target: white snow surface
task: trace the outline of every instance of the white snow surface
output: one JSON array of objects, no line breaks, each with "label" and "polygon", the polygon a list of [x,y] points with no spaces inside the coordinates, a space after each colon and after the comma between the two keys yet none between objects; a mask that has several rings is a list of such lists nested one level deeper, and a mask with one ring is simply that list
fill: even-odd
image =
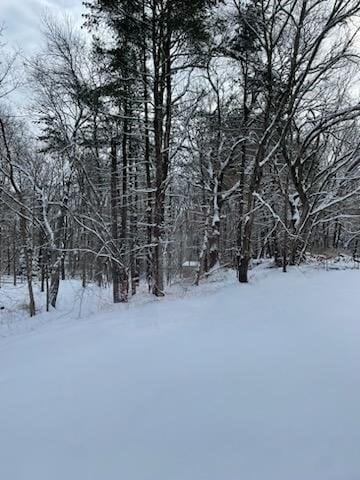
[{"label": "white snow surface", "polygon": [[[182,298],[174,294],[165,299],[140,301],[128,307],[107,308],[101,313],[92,306],[83,317],[69,305],[62,305],[61,313],[40,314],[41,320],[28,330],[10,329],[15,335],[0,338],[0,479],[9,480],[359,480],[360,473],[360,271],[323,271],[307,268],[284,273],[264,269],[247,285],[240,286],[233,280],[193,289]],[[18,324],[33,320],[23,318]]]}]

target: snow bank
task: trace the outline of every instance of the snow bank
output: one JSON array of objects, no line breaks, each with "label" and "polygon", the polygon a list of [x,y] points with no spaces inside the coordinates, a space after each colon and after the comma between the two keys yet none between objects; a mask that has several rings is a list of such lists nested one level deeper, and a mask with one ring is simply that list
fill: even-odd
[{"label": "snow bank", "polygon": [[208,277],[204,283],[198,287],[194,286],[191,280],[179,281],[168,287],[166,299],[158,299],[149,293],[146,283],[142,284],[138,290],[138,294],[131,298],[128,305],[114,305],[111,288],[100,288],[94,284],[88,284],[84,289],[80,280],[67,280],[61,282],[56,310],[50,307],[50,312],[46,312],[46,295],[40,292],[39,284],[35,283],[34,288],[37,310],[37,315],[29,319],[28,308],[28,291],[25,283],[19,283],[15,288],[10,281],[4,283],[0,289],[0,307],[4,307],[0,311],[0,338],[29,332],[53,323],[59,324],[89,318],[94,315],[105,312],[117,312],[121,315],[129,309],[153,302],[168,301],[178,298],[183,298],[189,295],[201,295],[212,292],[224,286],[235,282],[235,273],[229,270],[220,269]]}]

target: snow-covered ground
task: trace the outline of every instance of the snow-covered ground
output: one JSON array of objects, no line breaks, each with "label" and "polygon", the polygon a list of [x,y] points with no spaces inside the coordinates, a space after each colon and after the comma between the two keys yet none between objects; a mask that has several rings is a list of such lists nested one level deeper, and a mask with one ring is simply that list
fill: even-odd
[{"label": "snow-covered ground", "polygon": [[[56,314],[40,314],[41,320],[26,331],[9,327],[23,323],[26,319],[6,323],[3,318],[4,331],[20,334],[0,338],[0,479],[8,480],[359,480],[360,474],[360,271],[326,271],[307,268],[284,274],[277,271],[263,271],[244,287],[232,282],[194,289],[181,299],[175,294],[159,302],[145,297],[128,307],[110,308],[106,299],[94,301],[84,315],[67,300]],[[90,288],[88,298],[96,297]]]}]

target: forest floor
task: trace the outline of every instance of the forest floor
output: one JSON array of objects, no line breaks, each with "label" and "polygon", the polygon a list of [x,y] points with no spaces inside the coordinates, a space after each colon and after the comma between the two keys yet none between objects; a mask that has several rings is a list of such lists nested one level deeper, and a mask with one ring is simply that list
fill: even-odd
[{"label": "forest floor", "polygon": [[329,271],[304,268],[291,270],[287,275],[275,270],[262,270],[254,274],[250,284],[241,286],[228,274],[221,280],[196,288],[174,290],[167,298],[157,301],[143,295],[126,307],[110,307],[107,292],[103,298],[91,288],[80,294],[74,282],[65,285],[57,313],[41,313],[36,322],[16,313],[21,301],[21,294],[12,295],[10,287],[2,289],[0,296],[6,307],[1,313],[0,364],[0,479],[9,480],[359,480],[360,473],[360,270]]}]

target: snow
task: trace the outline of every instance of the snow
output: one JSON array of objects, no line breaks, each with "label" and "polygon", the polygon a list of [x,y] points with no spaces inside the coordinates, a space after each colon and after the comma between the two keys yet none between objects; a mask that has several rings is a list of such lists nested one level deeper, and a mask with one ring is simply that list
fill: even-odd
[{"label": "snow", "polygon": [[296,193],[297,194],[293,194],[289,195],[289,199],[292,209],[292,219],[295,225],[295,227],[297,227],[300,221],[301,216],[299,210],[300,202],[300,198],[298,194]]},{"label": "snow", "polygon": [[45,293],[41,293],[37,282],[34,286],[34,290],[36,298],[37,314],[34,318],[29,318],[28,312],[26,307],[28,295],[27,287],[25,283],[20,283],[15,287],[10,283],[10,279],[6,279],[6,283],[1,286],[0,293],[0,306],[5,308],[0,313],[0,338],[24,333],[35,330],[42,326],[52,323],[62,321],[72,321],[79,318],[86,317],[104,311],[111,310],[112,294],[111,289],[101,289],[94,285],[90,285],[85,289],[81,288],[81,281],[71,281],[61,282],[58,304],[56,310],[52,310],[50,314],[46,313],[46,300]]},{"label": "snow", "polygon": [[162,300],[148,301],[79,318],[78,312],[43,324],[34,331],[0,339],[0,473],[4,480],[345,480],[357,480],[360,474],[360,375],[360,322],[359,271],[327,271],[306,268],[292,270],[287,274],[265,269],[253,277],[250,285],[240,286],[233,281],[193,290],[183,298],[172,295]]},{"label": "snow", "polygon": [[198,261],[194,261],[188,260],[190,261],[186,261],[181,265],[184,267],[197,267],[199,266],[199,262]]}]

